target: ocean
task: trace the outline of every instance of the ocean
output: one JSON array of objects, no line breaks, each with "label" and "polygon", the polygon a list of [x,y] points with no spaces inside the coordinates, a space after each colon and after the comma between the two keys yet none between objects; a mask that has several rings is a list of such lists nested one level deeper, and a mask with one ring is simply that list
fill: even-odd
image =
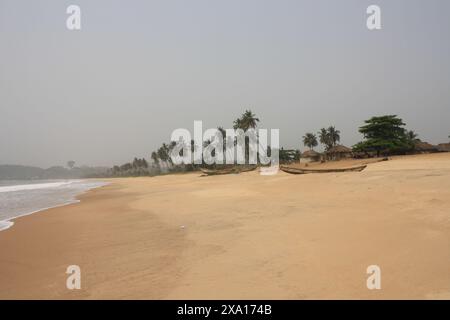
[{"label": "ocean", "polygon": [[78,202],[76,196],[83,193],[88,190],[106,185],[107,183],[99,181],[83,180],[34,180],[30,181],[26,180],[0,180],[0,231],[8,228],[13,225],[13,219],[19,217],[47,209],[72,203]]}]

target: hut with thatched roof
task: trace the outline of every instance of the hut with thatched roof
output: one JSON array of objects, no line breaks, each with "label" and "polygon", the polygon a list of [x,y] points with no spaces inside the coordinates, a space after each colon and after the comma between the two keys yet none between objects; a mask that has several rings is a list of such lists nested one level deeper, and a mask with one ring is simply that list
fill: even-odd
[{"label": "hut with thatched roof", "polygon": [[321,157],[320,153],[317,152],[313,150],[308,150],[304,152],[303,152],[300,157],[300,163],[304,163],[313,162],[319,161]]},{"label": "hut with thatched roof", "polygon": [[438,151],[443,152],[450,152],[450,143],[442,143],[437,145]]},{"label": "hut with thatched roof", "polygon": [[414,151],[417,153],[430,153],[439,152],[439,151],[438,147],[426,142],[420,141],[416,141],[414,145]]},{"label": "hut with thatched roof", "polygon": [[344,158],[351,158],[352,156],[352,149],[342,145],[336,145],[328,150],[326,153],[328,159],[331,160],[340,160]]}]

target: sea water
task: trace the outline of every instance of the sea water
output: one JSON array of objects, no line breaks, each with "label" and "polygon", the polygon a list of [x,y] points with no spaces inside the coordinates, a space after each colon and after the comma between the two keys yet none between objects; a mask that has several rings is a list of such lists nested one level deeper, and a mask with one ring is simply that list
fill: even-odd
[{"label": "sea water", "polygon": [[0,180],[0,231],[8,228],[14,225],[12,219],[50,208],[77,202],[76,196],[88,190],[108,184],[102,181],[84,180],[34,180],[30,181],[26,180]]}]

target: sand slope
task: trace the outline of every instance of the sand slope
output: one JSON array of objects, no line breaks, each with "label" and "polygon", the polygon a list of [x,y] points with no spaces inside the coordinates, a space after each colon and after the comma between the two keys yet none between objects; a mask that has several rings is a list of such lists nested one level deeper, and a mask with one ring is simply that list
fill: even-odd
[{"label": "sand slope", "polygon": [[[390,161],[371,164],[362,172],[298,175],[291,175],[281,172],[275,176],[261,176],[256,172],[225,176],[199,177],[199,173],[151,178],[113,179],[113,184],[90,192],[81,197],[81,203],[54,209],[17,219],[13,228],[0,232],[0,298],[111,298],[186,299],[207,298],[321,299],[438,298],[450,299],[450,153],[400,157]],[[65,288],[66,267],[72,264],[80,265],[82,273],[82,290],[70,291]],[[373,264],[380,265],[382,274],[382,290],[368,290],[366,286],[366,267]]]}]

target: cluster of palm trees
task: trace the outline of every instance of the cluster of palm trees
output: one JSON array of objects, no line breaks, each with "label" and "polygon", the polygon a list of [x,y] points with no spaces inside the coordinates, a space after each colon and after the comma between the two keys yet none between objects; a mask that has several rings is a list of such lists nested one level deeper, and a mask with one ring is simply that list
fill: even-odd
[{"label": "cluster of palm trees", "polygon": [[[164,143],[156,150],[151,153],[151,164],[149,165],[145,159],[139,159],[135,158],[133,162],[119,166],[115,166],[107,172],[111,176],[126,176],[149,175],[154,175],[176,171],[192,171],[203,165],[192,164],[184,165],[174,165],[170,156],[173,149],[177,143],[173,141],[169,143]],[[250,129],[256,129],[257,125],[260,120],[256,116],[251,110],[246,110],[243,114],[233,122],[233,128],[236,130],[241,129],[245,132]],[[230,143],[235,145],[238,141],[226,141],[226,131],[221,127],[216,128],[222,135],[224,150],[225,155]],[[192,154],[198,148],[192,139],[190,143]],[[205,146],[210,144],[212,140],[208,140],[203,143]],[[247,142],[245,146],[249,146]],[[249,152],[246,149],[246,154]],[[212,137],[213,140],[216,137]]]},{"label": "cluster of palm trees", "polygon": [[[325,151],[329,151],[329,150],[337,145],[340,141],[340,131],[333,126],[329,126],[328,128],[323,128],[318,131],[317,136],[311,132],[307,133],[302,137],[304,145],[308,147],[312,151],[314,147],[318,146],[319,142],[324,146]],[[405,138],[406,136],[407,141],[411,146],[413,151],[415,142],[420,141],[417,134],[412,130],[406,131],[405,129],[404,134]]]},{"label": "cluster of palm trees", "polygon": [[107,174],[109,176],[138,176],[149,175],[149,169],[148,171],[149,166],[147,160],[146,162],[145,158],[140,159],[138,158],[133,158],[135,159],[131,162],[126,163],[120,166],[115,166],[108,171]]},{"label": "cluster of palm trees", "polygon": [[162,166],[163,166],[168,169],[172,166],[172,158],[171,160],[170,154],[172,150],[175,146],[177,142],[171,142],[167,144],[163,143],[155,152],[154,150],[151,154],[151,158],[153,162],[153,167],[158,173],[162,171],[161,170]]},{"label": "cluster of palm trees", "polygon": [[[149,164],[144,158],[140,159],[136,158],[130,163],[119,166],[115,166],[108,171],[109,176],[125,176],[154,175],[168,172],[179,171],[193,171],[206,164],[174,165],[170,156],[173,149],[178,143],[174,142],[164,143],[156,150],[151,153],[151,163]],[[340,142],[340,131],[333,126],[320,129],[316,134],[309,132],[302,137],[303,144],[312,150],[320,143],[324,146],[325,151],[328,151]],[[232,123],[235,130],[240,129],[245,132],[251,129],[256,129],[260,119],[250,110],[246,110],[243,114]],[[284,150],[282,147],[279,151],[280,162],[288,162],[299,159],[300,155],[299,150]],[[236,146],[238,142],[236,138],[232,141],[227,141],[226,132],[220,125],[217,129],[221,134],[223,140],[224,154],[227,155],[228,148],[233,145]],[[416,142],[420,140],[415,132],[405,130],[403,136],[412,147]],[[246,135],[245,139],[246,151],[246,158],[248,161],[249,149],[248,138]],[[193,140],[191,140],[190,144],[192,155],[197,148]],[[204,146],[208,145],[218,137],[211,137],[211,139],[204,142]],[[75,164],[71,162],[67,164],[70,167]],[[267,151],[270,156],[270,146]]]},{"label": "cluster of palm trees", "polygon": [[318,132],[319,140],[318,140],[316,135],[312,133],[306,133],[303,137],[303,144],[308,147],[312,150],[317,146],[319,142],[323,145],[325,150],[327,151],[336,146],[340,140],[340,131],[333,126],[329,126],[328,128],[323,128]]},{"label": "cluster of palm trees", "polygon": [[[251,110],[246,110],[240,117],[233,121],[233,127],[235,130],[240,129],[245,132],[250,129],[256,129],[257,125],[260,120],[256,116]],[[203,147],[206,147],[212,143],[215,139],[222,138],[223,151],[226,157],[227,150],[231,148],[230,146],[237,144],[237,139],[234,139],[234,141],[227,141],[226,130],[221,126],[217,127],[217,129],[220,134],[207,140],[203,142]],[[175,168],[173,165],[169,155],[173,147],[177,143],[173,142],[165,148],[164,147],[165,144],[158,150],[157,155],[159,159],[155,159],[152,152],[152,158],[155,163],[158,163],[158,160],[163,160],[167,165],[172,166],[173,169],[181,169],[179,168]],[[197,169],[200,166],[205,166],[205,162],[200,165],[194,165],[196,164],[182,166],[184,171],[189,171]],[[198,147],[192,139],[190,143],[192,154]],[[248,156],[248,137],[246,137],[246,156]],[[214,150],[212,155],[214,156]]]}]

